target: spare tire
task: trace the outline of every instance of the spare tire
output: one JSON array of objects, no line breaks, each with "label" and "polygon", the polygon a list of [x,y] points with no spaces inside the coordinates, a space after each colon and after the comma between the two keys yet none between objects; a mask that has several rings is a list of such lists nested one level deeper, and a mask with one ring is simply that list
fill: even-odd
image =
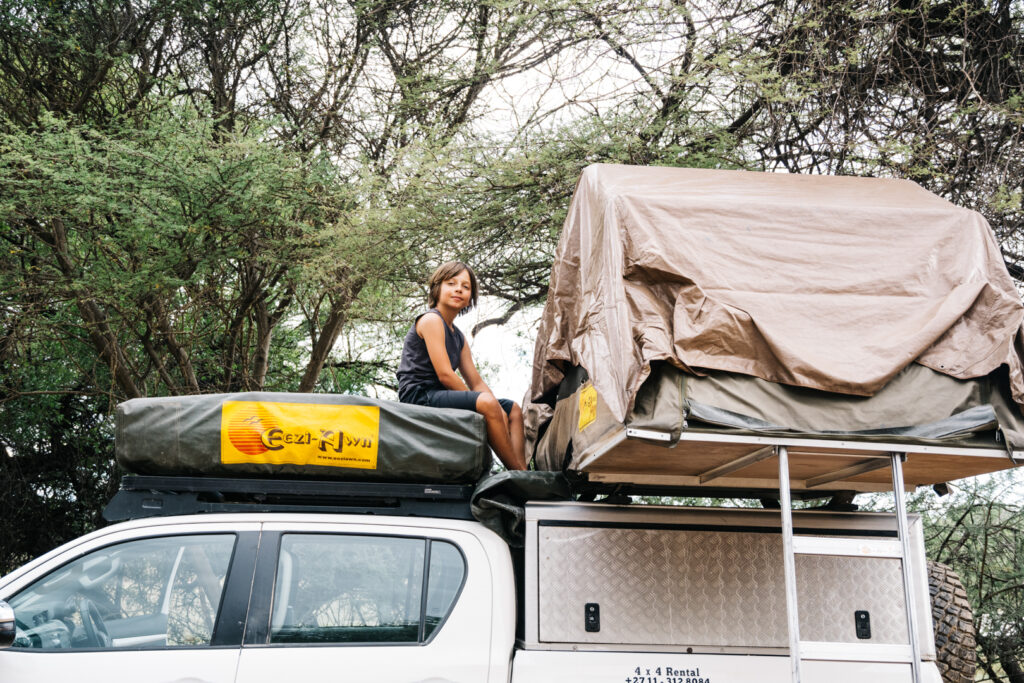
[{"label": "spare tire", "polygon": [[957,573],[949,566],[938,562],[928,561],[929,590],[931,599],[933,624],[938,667],[944,683],[971,683],[975,680],[976,660],[975,630],[972,611],[965,589]]}]

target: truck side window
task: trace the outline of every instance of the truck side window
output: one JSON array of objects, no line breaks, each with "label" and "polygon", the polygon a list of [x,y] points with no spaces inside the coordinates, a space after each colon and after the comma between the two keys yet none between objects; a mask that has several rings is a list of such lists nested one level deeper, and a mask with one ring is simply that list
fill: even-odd
[{"label": "truck side window", "polygon": [[[452,544],[420,538],[333,534],[284,534],[281,543],[271,618],[271,643],[417,643],[427,639],[443,621],[453,606],[465,573],[465,563],[461,554]],[[430,578],[425,611],[423,596],[425,581],[424,565],[428,543],[432,543],[430,567],[426,574]]]},{"label": "truck side window", "polygon": [[235,540],[234,534],[147,538],[105,547],[77,559],[35,582],[11,598],[18,629],[14,648],[29,649],[136,648],[198,646],[208,645],[212,636],[225,577]]},{"label": "truck side window", "polygon": [[430,565],[427,594],[425,622],[425,638],[429,638],[440,626],[451,610],[463,584],[466,571],[465,561],[460,551],[452,544],[441,541],[431,541]]}]

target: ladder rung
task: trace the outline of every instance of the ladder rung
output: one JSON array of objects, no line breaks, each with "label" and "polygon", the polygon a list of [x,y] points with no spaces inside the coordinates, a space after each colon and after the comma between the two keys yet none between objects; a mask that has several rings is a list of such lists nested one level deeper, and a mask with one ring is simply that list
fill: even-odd
[{"label": "ladder rung", "polygon": [[805,641],[800,641],[800,655],[802,660],[826,660],[912,663],[913,654],[910,644],[870,644]]},{"label": "ladder rung", "polygon": [[899,540],[891,540],[860,538],[844,538],[809,536],[794,536],[793,541],[793,549],[795,554],[839,556],[869,557],[884,558],[902,558],[902,548]]}]

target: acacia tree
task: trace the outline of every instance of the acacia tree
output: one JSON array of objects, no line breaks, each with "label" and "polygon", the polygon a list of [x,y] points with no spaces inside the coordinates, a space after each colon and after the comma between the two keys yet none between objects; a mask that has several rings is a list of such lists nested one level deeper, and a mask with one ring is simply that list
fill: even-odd
[{"label": "acacia tree", "polygon": [[551,253],[576,179],[584,166],[596,162],[675,165],[809,173],[861,174],[910,178],[955,203],[981,211],[993,226],[1012,275],[1021,280],[1024,272],[1017,264],[1024,208],[1022,133],[1024,129],[1024,3],[965,0],[896,3],[854,0],[826,4],[783,0],[770,2],[634,3],[613,9],[578,6],[571,31],[576,41],[560,55],[560,106],[543,107],[546,86],[532,99],[515,90],[504,94],[519,121],[531,121],[532,127],[479,131],[458,149],[447,148],[414,188],[421,211],[408,215],[413,225],[445,225],[441,243],[446,253],[461,253],[481,266],[482,285],[487,293],[507,300],[505,314],[483,324],[502,322],[518,309],[544,300]]},{"label": "acacia tree", "polygon": [[[482,92],[493,83],[526,71],[582,39],[567,28],[575,12],[558,4],[321,2],[308,5],[282,0],[159,3],[133,0],[1,0],[0,5],[0,272],[0,368],[0,401],[4,405],[3,469],[35,505],[18,504],[9,518],[12,527],[69,529],[50,520],[74,509],[79,525],[96,524],[99,492],[111,486],[109,413],[115,401],[140,396],[262,389],[344,388],[345,373],[323,373],[338,338],[354,321],[386,319],[435,255],[439,232],[412,219],[423,210],[408,200],[425,196],[416,187],[435,167],[434,152],[470,140]],[[71,448],[62,447],[73,411],[61,397],[74,397],[77,410],[94,410],[91,430]],[[27,538],[11,539],[3,547],[10,564],[36,550]],[[357,365],[357,381],[372,376]],[[387,367],[369,362],[371,374]]]},{"label": "acacia tree", "polygon": [[[409,264],[432,258],[408,247],[430,241],[405,229],[398,214],[389,212],[419,175],[406,149],[447,145],[472,118],[473,107],[487,84],[540,63],[576,38],[553,39],[566,13],[464,2],[378,4],[325,2],[300,6],[288,1],[150,4],[112,1],[105,3],[9,3],[0,35],[0,71],[7,79],[2,181],[10,191],[2,215],[13,258],[6,265],[21,299],[55,297],[74,306],[85,333],[113,379],[118,397],[275,387],[311,391],[364,288],[404,282]],[[290,370],[290,380],[267,381],[273,364]],[[22,318],[35,309],[14,305],[11,313]],[[293,351],[300,342],[307,346],[302,359]]]},{"label": "acacia tree", "polygon": [[1024,510],[1013,492],[1014,477],[996,476],[981,483],[966,482],[950,501],[941,503],[928,494],[916,503],[923,513],[927,524],[926,543],[929,555],[954,567],[963,581],[974,610],[979,667],[984,674],[983,680],[1010,683],[1024,683],[1024,532],[1019,521]]},{"label": "acacia tree", "polygon": [[[33,397],[84,393],[99,411],[128,396],[248,389],[342,389],[347,377],[382,383],[391,370],[389,357],[347,358],[337,340],[365,331],[385,338],[434,262],[457,255],[477,264],[484,292],[503,299],[507,308],[487,325],[544,299],[552,252],[575,180],[585,165],[602,161],[904,176],[987,215],[1015,268],[1022,214],[1021,86],[1024,9],[1020,0],[845,0],[829,4],[801,0],[673,2],[431,0],[379,2],[360,0],[173,0],[0,0],[0,297],[0,368],[40,370],[0,374],[0,403],[30,416]],[[19,440],[13,453],[40,453]]]},{"label": "acacia tree", "polygon": [[[479,263],[485,291],[508,300],[507,314],[544,298],[548,258],[575,176],[589,162],[662,163],[908,176],[988,215],[1013,262],[1023,197],[1019,189],[1021,3],[869,2],[634,3],[348,2],[138,2],[42,3],[6,0],[6,22],[0,28],[0,93],[9,132],[30,150],[45,127],[43,115],[146,150],[148,129],[201,141],[190,148],[236,155],[223,161],[251,182],[260,168],[288,165],[293,186],[273,199],[295,205],[297,223],[286,229],[272,210],[265,225],[259,195],[210,173],[200,180],[176,220],[180,228],[203,218],[200,199],[236,197],[206,237],[162,252],[181,282],[198,275],[186,244],[234,269],[217,275],[222,287],[206,287],[205,299],[150,297],[132,304],[148,313],[139,322],[88,290],[77,305],[98,353],[110,368],[122,395],[263,386],[277,328],[301,316],[308,353],[296,389],[313,390],[339,336],[378,304],[369,319],[386,318],[379,306],[408,292],[440,254],[467,255]],[[59,239],[68,216],[51,225],[22,207],[7,215],[7,226],[37,254],[73,271]],[[556,105],[514,95],[541,66],[551,70],[547,85],[587,81],[598,62],[607,74]],[[135,212],[134,185],[117,179],[139,169],[159,185],[161,170],[123,165],[106,172],[123,211]],[[186,328],[176,313],[206,307],[232,320],[222,335],[209,325]],[[298,254],[283,235],[329,247],[303,255],[304,269],[272,268],[275,253],[294,264]],[[515,125],[480,127],[505,87]],[[197,376],[194,366],[210,351],[223,372]],[[141,345],[148,361],[130,363],[125,344]],[[138,375],[151,372],[161,380],[142,391]],[[210,247],[210,235],[228,234],[223,251]],[[78,223],[67,233],[71,241],[95,225]],[[256,159],[269,150],[279,155],[272,165]],[[293,191],[303,184],[315,201]],[[233,260],[212,257],[235,249]],[[241,163],[240,149],[256,156]]]}]

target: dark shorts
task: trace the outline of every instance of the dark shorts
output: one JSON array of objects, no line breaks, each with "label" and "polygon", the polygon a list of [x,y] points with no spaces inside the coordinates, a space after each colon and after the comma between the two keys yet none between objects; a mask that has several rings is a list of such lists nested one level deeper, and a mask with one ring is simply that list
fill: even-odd
[{"label": "dark shorts", "polygon": [[[445,408],[452,408],[475,411],[477,399],[481,392],[469,391],[459,391],[439,389],[425,389],[415,393],[418,400],[409,401],[432,407]],[[507,415],[511,412],[514,402],[508,399],[501,398],[497,400]]]}]

